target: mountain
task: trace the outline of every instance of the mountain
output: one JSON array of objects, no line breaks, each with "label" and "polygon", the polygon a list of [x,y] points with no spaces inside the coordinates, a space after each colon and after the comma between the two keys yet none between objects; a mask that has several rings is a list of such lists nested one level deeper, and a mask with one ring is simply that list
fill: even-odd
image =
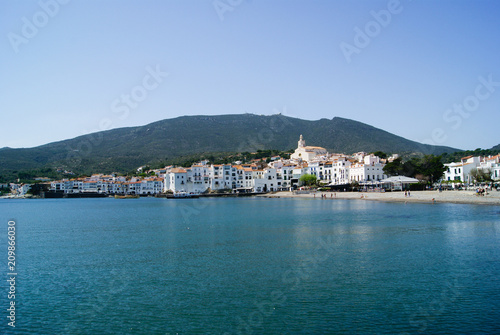
[{"label": "mountain", "polygon": [[495,151],[499,151],[500,153],[500,144],[499,144],[495,146],[490,149],[490,150]]},{"label": "mountain", "polygon": [[0,149],[0,174],[8,171],[47,168],[62,168],[78,172],[98,172],[127,171],[142,165],[171,160],[184,156],[200,153],[219,152],[253,152],[259,149],[270,149],[287,150],[296,148],[299,135],[303,135],[307,145],[321,146],[326,148],[329,152],[350,153],[361,151],[371,152],[379,150],[390,153],[428,153],[439,154],[458,150],[448,147],[426,145],[411,141],[363,123],[343,118],[324,119],[312,121],[284,116],[280,114],[267,116],[248,114],[201,116],[186,116],[163,120],[143,126],[122,128],[99,132],[36,147],[19,149],[7,148]]}]

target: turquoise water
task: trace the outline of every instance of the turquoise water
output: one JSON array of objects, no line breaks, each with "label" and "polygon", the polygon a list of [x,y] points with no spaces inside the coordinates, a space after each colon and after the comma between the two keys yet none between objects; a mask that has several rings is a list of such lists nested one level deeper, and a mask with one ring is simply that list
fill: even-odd
[{"label": "turquoise water", "polygon": [[1,281],[0,333],[35,334],[411,334],[491,334],[500,332],[500,207],[494,206],[407,204],[351,200],[289,199],[191,199],[175,200],[144,198],[140,199],[78,199],[0,200],[0,252],[2,279],[7,278],[7,220],[14,219],[17,227],[16,332],[7,326],[7,282]]}]

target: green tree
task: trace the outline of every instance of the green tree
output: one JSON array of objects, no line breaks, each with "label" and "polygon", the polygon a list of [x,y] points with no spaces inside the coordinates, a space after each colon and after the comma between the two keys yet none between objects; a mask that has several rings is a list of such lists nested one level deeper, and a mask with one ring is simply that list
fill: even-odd
[{"label": "green tree", "polygon": [[446,169],[441,160],[442,156],[426,155],[420,158],[414,157],[404,163],[399,157],[392,162],[388,163],[384,166],[384,173],[391,176],[398,175],[403,175],[409,177],[414,177],[419,176],[419,180],[428,180],[431,184],[441,178]]},{"label": "green tree", "polygon": [[384,166],[383,170],[386,175],[391,176],[402,175],[404,170],[403,171],[403,166],[402,159],[398,158],[393,161],[388,163]]},{"label": "green tree", "polygon": [[480,169],[475,169],[477,168],[470,170],[470,175],[474,178],[476,182],[487,182],[492,181],[491,174],[491,170],[487,169],[486,170]]},{"label": "green tree", "polygon": [[373,152],[372,154],[379,157],[379,158],[383,159],[387,158],[388,155],[385,153],[381,151],[375,151],[377,152]]},{"label": "green tree", "polygon": [[442,156],[426,155],[421,159],[421,163],[419,168],[419,172],[426,176],[430,177],[430,183],[432,184],[442,178],[443,175],[446,170],[446,168],[441,160]]},{"label": "green tree", "polygon": [[301,176],[299,180],[304,184],[308,186],[314,185],[316,183],[317,179],[318,178],[314,175],[310,174],[305,174]]},{"label": "green tree", "polygon": [[414,157],[407,161],[402,164],[402,172],[401,174],[408,177],[414,177],[418,174],[422,174],[421,167],[421,161],[418,157]]}]

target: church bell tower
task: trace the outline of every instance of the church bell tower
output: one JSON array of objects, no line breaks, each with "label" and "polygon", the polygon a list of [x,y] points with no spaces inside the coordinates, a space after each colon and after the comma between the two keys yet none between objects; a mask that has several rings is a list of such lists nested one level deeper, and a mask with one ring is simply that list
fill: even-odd
[{"label": "church bell tower", "polygon": [[305,147],[305,142],[301,133],[300,138],[298,142],[298,148],[302,148]]}]

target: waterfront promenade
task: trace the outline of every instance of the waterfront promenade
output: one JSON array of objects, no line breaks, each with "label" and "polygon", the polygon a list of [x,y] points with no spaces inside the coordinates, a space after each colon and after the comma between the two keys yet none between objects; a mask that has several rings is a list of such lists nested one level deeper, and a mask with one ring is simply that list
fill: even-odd
[{"label": "waterfront promenade", "polygon": [[[312,192],[308,194],[295,194],[291,192],[279,192],[263,195],[267,197],[290,197],[313,198],[319,200],[352,199],[358,199],[370,201],[408,202],[437,203],[450,203],[475,204],[500,205],[500,191],[493,190],[488,192],[485,196],[479,196],[473,191],[412,191],[409,196],[405,197],[405,193],[400,191],[396,192],[386,192],[382,193],[378,192]],[[326,198],[321,198],[323,194]]]}]

